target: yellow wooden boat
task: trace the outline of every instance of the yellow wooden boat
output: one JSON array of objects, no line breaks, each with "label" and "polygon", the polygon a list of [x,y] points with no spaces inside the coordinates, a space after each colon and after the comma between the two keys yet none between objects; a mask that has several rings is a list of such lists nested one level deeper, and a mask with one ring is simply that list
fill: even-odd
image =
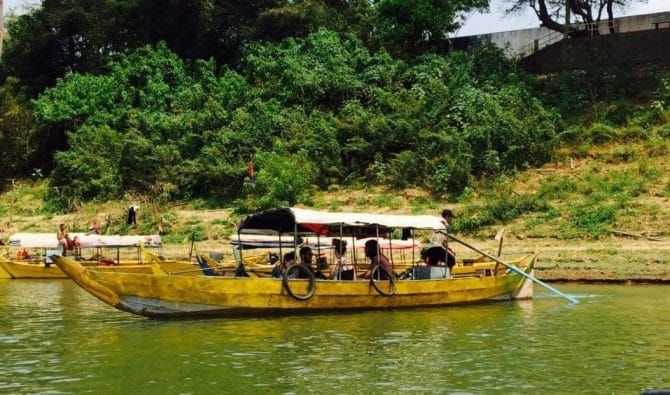
[{"label": "yellow wooden boat", "polygon": [[[475,262],[461,262],[461,272],[448,273],[446,267],[418,265],[412,269],[415,275],[399,277],[392,275],[381,265],[373,265],[369,280],[320,280],[300,263],[290,266],[279,279],[243,276],[244,270],[238,271],[237,276],[222,276],[210,271],[204,275],[189,276],[167,273],[158,263],[152,263],[153,274],[96,271],[87,268],[74,261],[58,256],[52,257],[57,265],[80,286],[104,302],[120,310],[149,317],[207,316],[229,316],[253,314],[335,311],[451,305],[532,297],[533,281],[561,293],[531,276],[537,254],[528,254],[507,262],[471,247],[483,256]],[[357,236],[374,234],[378,237],[390,234],[393,228],[446,230],[439,217],[358,214],[354,213],[325,213],[294,208],[279,208],[250,215],[238,225],[238,232],[259,232],[265,234],[274,231],[279,236],[288,231],[332,235],[336,232]],[[303,270],[304,279],[293,276]]]},{"label": "yellow wooden boat", "polygon": [[62,279],[67,278],[67,275],[55,265],[47,267],[44,262],[44,260],[26,260],[18,261],[8,260],[7,258],[0,256],[0,266],[1,270],[7,273],[10,279]]},{"label": "yellow wooden boat", "polygon": [[[159,255],[147,250],[146,247],[161,247],[161,237],[156,235],[141,236],[101,235],[76,233],[71,235],[77,240],[78,249],[71,252],[78,257],[78,262],[92,270],[109,271],[123,271],[143,273],[152,273],[151,266],[147,263],[160,260],[168,271],[185,271],[197,266],[189,262],[163,260]],[[17,248],[16,253],[11,254],[11,260],[0,255],[0,278],[19,279],[64,279],[69,278],[63,271],[50,261],[47,255],[57,253],[59,247],[55,235],[50,233],[17,233],[10,236],[8,246]],[[81,259],[83,249],[91,249],[94,255],[86,259]],[[113,258],[102,257],[108,253],[112,254]]]},{"label": "yellow wooden boat", "polygon": [[[67,258],[54,257],[56,264],[84,289],[104,302],[118,309],[132,313],[152,317],[164,317],[206,315],[230,316],[248,314],[318,311],[340,311],[352,309],[392,308],[448,305],[517,298],[521,296],[528,298],[530,294],[521,295],[522,286],[527,279],[513,271],[498,275],[418,280],[366,280],[352,281],[283,279],[243,277],[163,275],[92,271]],[[527,255],[514,263],[529,274],[537,255]]]},{"label": "yellow wooden boat", "polygon": [[[0,278],[13,279],[67,279],[68,277],[59,267],[54,264],[47,266],[44,261],[12,261],[0,256]],[[118,265],[99,265],[97,261],[76,261],[81,265],[92,271],[110,272],[149,273],[153,273],[150,261],[146,261],[142,263],[135,261],[123,261]],[[163,261],[159,263],[166,270],[170,272],[178,272],[185,273],[200,274],[193,270],[197,265],[188,262],[174,261]],[[2,272],[7,273],[6,277],[2,276]]]},{"label": "yellow wooden boat", "polygon": [[4,262],[8,260],[4,257],[5,256],[0,255],[0,279],[11,279],[13,278],[9,272],[7,272],[1,264],[1,262]]}]

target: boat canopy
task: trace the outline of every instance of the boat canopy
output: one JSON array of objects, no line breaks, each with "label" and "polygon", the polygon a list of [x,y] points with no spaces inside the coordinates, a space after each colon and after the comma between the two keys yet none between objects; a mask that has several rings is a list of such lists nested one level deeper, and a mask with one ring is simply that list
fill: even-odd
[{"label": "boat canopy", "polygon": [[239,235],[234,235],[230,237],[230,243],[240,249],[271,248],[291,248],[295,245],[302,245],[304,240],[300,237],[286,236],[277,237],[276,235],[252,234],[241,234]]},{"label": "boat canopy", "polygon": [[[132,247],[141,244],[147,247],[160,247],[162,243],[160,235],[102,235],[82,233],[70,233],[69,236],[72,240],[78,239],[78,243],[81,248],[100,248],[104,247],[111,248]],[[30,248],[45,248],[52,249],[58,247],[58,241],[55,233],[17,233],[11,235],[9,239],[9,245],[14,246]]]},{"label": "boat canopy", "polygon": [[[301,246],[308,246],[314,249],[332,249],[336,239],[346,242],[348,247],[356,246],[363,249],[364,243],[369,239],[357,240],[355,242],[353,237],[340,237],[316,236],[303,237],[283,236],[255,234],[241,234],[231,236],[230,243],[242,249],[267,248],[292,248],[296,245]],[[395,249],[409,249],[419,247],[419,243],[412,239],[407,240],[380,238],[375,238],[384,248]]]},{"label": "boat canopy", "polygon": [[394,228],[445,230],[445,226],[440,217],[424,215],[399,215],[356,213],[337,213],[325,212],[296,208],[275,208],[252,214],[240,222],[238,229],[240,233],[253,233],[257,234],[270,233],[292,233],[296,231],[304,234],[315,233],[327,236],[337,236],[342,228],[342,234],[353,235],[361,237],[389,234]]}]

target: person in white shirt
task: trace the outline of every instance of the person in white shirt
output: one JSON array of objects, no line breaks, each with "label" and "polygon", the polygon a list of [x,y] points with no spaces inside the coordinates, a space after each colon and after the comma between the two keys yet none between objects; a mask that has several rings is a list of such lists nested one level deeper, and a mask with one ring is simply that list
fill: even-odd
[{"label": "person in white shirt", "polygon": [[444,230],[439,230],[434,232],[431,240],[431,244],[442,246],[444,248],[448,251],[448,260],[447,265],[452,267],[455,262],[455,252],[450,246],[449,248],[447,233],[450,224],[456,216],[451,209],[444,209],[441,215],[444,226]]}]

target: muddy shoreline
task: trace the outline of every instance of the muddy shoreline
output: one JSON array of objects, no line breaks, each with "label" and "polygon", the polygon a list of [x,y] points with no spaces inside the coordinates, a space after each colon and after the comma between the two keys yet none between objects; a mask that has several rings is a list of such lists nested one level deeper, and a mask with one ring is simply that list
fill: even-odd
[{"label": "muddy shoreline", "polygon": [[599,283],[606,284],[618,284],[622,285],[635,284],[657,284],[670,285],[670,278],[658,278],[654,277],[644,278],[608,278],[586,272],[581,272],[577,270],[571,273],[559,272],[561,273],[556,273],[549,271],[536,271],[535,274],[536,278],[548,283],[566,283],[570,282],[585,283],[591,283],[595,284]]},{"label": "muddy shoreline", "polygon": [[[619,237],[609,237],[598,240],[561,240],[548,238],[522,239],[512,237],[503,241],[503,258],[508,258],[521,253],[538,252],[535,275],[545,282],[577,282],[623,284],[670,284],[670,242],[662,239],[657,241]],[[478,241],[489,251],[497,251],[498,243],[492,240]],[[458,246],[460,252],[464,254],[469,252],[462,247]]]},{"label": "muddy shoreline", "polygon": [[656,241],[621,237],[609,237],[599,240],[571,240],[539,239],[507,240],[502,251],[534,251],[538,253],[535,275],[540,279],[549,282],[578,282],[620,284],[670,284],[670,241],[660,240]]}]

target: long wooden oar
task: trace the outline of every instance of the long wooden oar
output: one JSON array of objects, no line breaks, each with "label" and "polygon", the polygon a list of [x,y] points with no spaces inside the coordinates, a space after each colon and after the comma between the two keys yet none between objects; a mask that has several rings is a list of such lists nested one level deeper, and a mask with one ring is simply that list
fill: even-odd
[{"label": "long wooden oar", "polygon": [[512,264],[507,263],[495,257],[472,246],[465,242],[458,239],[450,234],[445,233],[441,232],[451,239],[469,248],[478,253],[483,255],[488,258],[493,260],[496,262],[505,266],[509,269],[537,283],[556,294],[568,300],[574,304],[578,304],[579,302],[577,299],[556,289],[548,284],[527,273],[526,273]]}]

